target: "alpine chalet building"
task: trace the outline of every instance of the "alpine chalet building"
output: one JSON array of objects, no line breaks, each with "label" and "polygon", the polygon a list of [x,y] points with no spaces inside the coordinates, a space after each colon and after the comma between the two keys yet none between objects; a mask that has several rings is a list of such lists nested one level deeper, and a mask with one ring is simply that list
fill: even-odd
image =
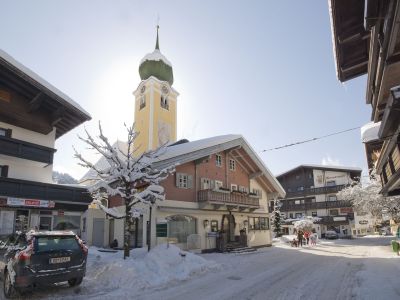
[{"label": "alpine chalet building", "polygon": [[86,189],[72,186],[53,184],[52,179],[54,148],[56,140],[77,126],[90,119],[90,115],[75,102],[63,93],[33,72],[15,60],[8,54],[0,50],[0,236],[7,235],[16,231],[23,231],[33,228],[45,230],[62,229],[70,229],[80,234],[82,212],[86,210],[91,198]]},{"label": "alpine chalet building", "polygon": [[[336,194],[352,182],[360,178],[362,170],[359,168],[318,165],[301,165],[277,176],[277,179],[285,190],[286,194],[285,198],[280,200],[282,205],[280,210],[284,217],[287,221],[287,225],[291,224],[291,220],[309,216],[320,218],[316,227],[316,231],[320,237],[324,237],[326,230],[333,230],[337,232],[339,236],[348,236],[352,234],[351,221],[354,221],[354,213],[350,201],[338,200]],[[284,230],[286,234],[292,234],[290,226],[283,226]]]}]

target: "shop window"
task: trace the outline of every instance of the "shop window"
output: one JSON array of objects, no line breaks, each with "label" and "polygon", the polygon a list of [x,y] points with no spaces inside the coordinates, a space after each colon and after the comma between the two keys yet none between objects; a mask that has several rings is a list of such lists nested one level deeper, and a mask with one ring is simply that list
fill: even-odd
[{"label": "shop window", "polygon": [[302,213],[296,213],[295,216],[297,218],[302,218]]},{"label": "shop window", "polygon": [[216,220],[212,220],[211,223],[211,232],[217,232],[218,230],[218,221]]},{"label": "shop window", "polygon": [[4,210],[0,210],[0,235],[8,235],[13,233],[14,231],[15,212],[13,211]]},{"label": "shop window", "polygon": [[81,217],[79,216],[69,216],[63,215],[65,216],[53,216],[53,230],[71,230],[77,234],[80,235],[80,225]]},{"label": "shop window", "polygon": [[268,230],[269,228],[269,218],[261,217],[252,217],[250,218],[249,219],[249,230]]},{"label": "shop window", "polygon": [[312,217],[317,217],[317,212],[312,212]]},{"label": "shop window", "polygon": [[293,213],[290,213],[289,216],[292,220],[293,218]]},{"label": "shop window", "polygon": [[180,215],[176,215],[168,217],[168,238],[172,238],[176,239],[178,243],[186,243],[187,241],[187,237],[192,234],[196,234],[197,233],[196,228],[196,219],[190,216]]},{"label": "shop window", "polygon": [[336,184],[337,183],[333,180],[334,181],[327,181],[326,184],[328,186],[335,186]]}]

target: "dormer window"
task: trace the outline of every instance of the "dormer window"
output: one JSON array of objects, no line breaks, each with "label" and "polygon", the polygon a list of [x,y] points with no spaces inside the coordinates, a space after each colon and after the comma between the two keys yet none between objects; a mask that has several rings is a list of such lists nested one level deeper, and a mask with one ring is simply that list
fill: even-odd
[{"label": "dormer window", "polygon": [[161,98],[161,107],[167,110],[169,110],[169,105],[168,96],[166,95],[162,95]]},{"label": "dormer window", "polygon": [[140,98],[140,110],[144,108],[146,105],[146,99],[145,95],[141,95]]}]

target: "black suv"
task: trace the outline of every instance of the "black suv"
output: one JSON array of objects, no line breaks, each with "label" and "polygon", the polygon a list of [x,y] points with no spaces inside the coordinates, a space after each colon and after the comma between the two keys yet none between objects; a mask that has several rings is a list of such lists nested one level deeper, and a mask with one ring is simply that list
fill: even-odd
[{"label": "black suv", "polygon": [[6,298],[10,298],[23,291],[39,285],[46,285],[61,282],[68,281],[70,286],[80,285],[86,272],[86,265],[88,249],[78,237],[72,231],[32,231],[27,233],[21,233],[10,236],[4,241],[0,242],[0,274],[4,283],[4,294]]}]

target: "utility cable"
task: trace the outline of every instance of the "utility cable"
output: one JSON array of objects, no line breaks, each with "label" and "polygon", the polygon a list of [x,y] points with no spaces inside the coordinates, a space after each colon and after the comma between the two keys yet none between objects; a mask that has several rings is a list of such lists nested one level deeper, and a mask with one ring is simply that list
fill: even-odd
[{"label": "utility cable", "polygon": [[290,147],[295,146],[301,144],[312,142],[318,140],[336,135],[356,130],[361,128],[361,126],[357,126],[359,127],[356,127],[340,131],[332,133],[318,137],[316,137],[309,139],[296,142],[280,146],[272,148],[262,150],[261,152],[266,152],[281,149]]}]

